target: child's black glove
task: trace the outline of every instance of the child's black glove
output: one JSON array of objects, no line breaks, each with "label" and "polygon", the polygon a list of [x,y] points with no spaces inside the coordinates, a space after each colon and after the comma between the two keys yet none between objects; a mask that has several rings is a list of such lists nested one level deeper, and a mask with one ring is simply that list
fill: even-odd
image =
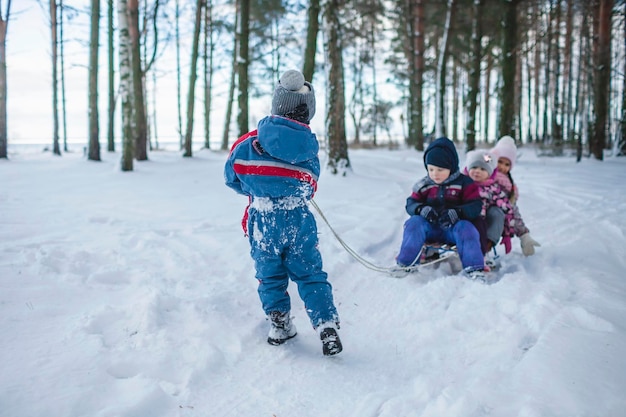
[{"label": "child's black glove", "polygon": [[442,228],[446,229],[452,227],[459,219],[459,214],[457,209],[449,209],[442,212],[442,213],[439,217],[439,223]]},{"label": "child's black glove", "polygon": [[434,223],[437,221],[438,217],[437,212],[430,206],[421,206],[418,210],[418,214],[424,218],[430,223]]}]

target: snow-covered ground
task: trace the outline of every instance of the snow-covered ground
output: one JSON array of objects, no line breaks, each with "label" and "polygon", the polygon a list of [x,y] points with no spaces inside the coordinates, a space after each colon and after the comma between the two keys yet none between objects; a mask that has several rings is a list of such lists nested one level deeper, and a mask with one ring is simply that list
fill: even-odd
[{"label": "snow-covered ground", "polygon": [[[521,193],[519,206],[533,237],[542,244],[535,256],[523,258],[517,238],[512,253],[504,257],[498,283],[488,286],[451,274],[447,266],[397,279],[362,266],[341,247],[319,215],[320,247],[339,310],[344,351],[336,357],[324,357],[295,290],[290,286],[299,336],[281,347],[266,344],[267,326],[257,295],[253,267],[239,222],[247,201],[223,185],[224,153],[200,151],[187,160],[175,152],[151,152],[150,161],[135,164],[135,172],[121,173],[118,154],[102,153],[103,163],[88,162],[78,153],[55,157],[48,153],[14,152],[0,163],[0,417],[169,417],[173,416],[266,417],[448,417],[498,416],[507,417],[625,417],[626,411],[626,158],[599,161],[539,158],[526,147],[513,172]],[[401,240],[405,201],[415,180],[425,174],[421,152],[378,150],[351,150],[352,173],[345,178],[323,173],[315,200],[337,233],[363,258],[377,266],[392,266]]]}]

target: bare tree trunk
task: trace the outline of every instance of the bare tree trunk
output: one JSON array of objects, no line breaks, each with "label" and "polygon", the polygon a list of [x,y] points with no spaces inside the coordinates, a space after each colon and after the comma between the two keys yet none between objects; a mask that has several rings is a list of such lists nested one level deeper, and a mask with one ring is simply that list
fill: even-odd
[{"label": "bare tree trunk", "polygon": [[68,152],[67,136],[67,122],[66,99],[65,74],[65,65],[64,42],[65,42],[64,35],[64,20],[63,15],[64,9],[63,0],[60,0],[59,7],[59,40],[60,50],[61,94],[61,99],[62,107],[61,112],[62,116],[63,136],[63,148],[64,152]]},{"label": "bare tree trunk", "polygon": [[613,4],[613,0],[600,0],[599,4],[598,40],[596,44],[595,63],[594,112],[595,110],[594,133],[591,150],[595,158],[599,160],[603,160],[603,152],[607,137],[606,133],[609,96],[608,91],[610,83],[611,34],[611,13]]},{"label": "bare tree trunk", "polygon": [[547,14],[546,21],[547,19],[546,28],[545,43],[547,50],[545,54],[544,73],[543,106],[543,123],[542,142],[545,143],[548,139],[550,133],[549,131],[548,116],[549,100],[551,73],[552,40],[552,14],[551,12]]},{"label": "bare tree trunk", "polygon": [[197,77],[197,63],[199,47],[199,39],[202,19],[204,0],[197,0],[194,27],[191,61],[190,62],[190,74],[187,107],[187,120],[184,144],[184,150],[183,157],[192,157],[192,139],[194,114],[195,92],[195,85]]},{"label": "bare tree trunk", "polygon": [[210,150],[210,141],[211,125],[210,120],[212,100],[212,88],[213,70],[214,66],[213,62],[215,45],[213,39],[213,16],[212,18],[213,7],[212,0],[208,0],[208,2],[205,6],[205,21],[204,26],[205,30],[204,35],[204,72],[203,76],[204,80],[204,100],[205,138],[205,148]]},{"label": "bare tree trunk", "polygon": [[99,35],[100,5],[100,0],[91,0],[91,22],[89,72],[88,104],[89,120],[88,160],[100,161],[99,128],[98,99],[98,67]]},{"label": "bare tree trunk", "polygon": [[371,57],[372,73],[372,99],[374,104],[372,117],[376,121],[373,126],[372,138],[373,146],[377,147],[377,135],[379,115],[378,113],[379,109],[377,81],[377,72],[376,68],[377,60],[377,54],[376,41],[377,37],[376,23],[376,19],[368,19],[371,23],[371,27],[369,31],[369,36],[367,36],[367,43],[371,51],[372,59]]},{"label": "bare tree trunk", "polygon": [[493,63],[493,56],[489,52],[486,57],[487,62],[486,66],[485,75],[485,92],[484,103],[482,107],[484,107],[484,130],[485,140],[488,144],[489,139],[490,125],[490,117],[491,83],[491,74]]},{"label": "bare tree trunk", "polygon": [[563,110],[564,122],[564,138],[570,143],[573,139],[573,131],[571,122],[572,118],[572,92],[573,88],[572,75],[572,65],[573,21],[573,0],[567,0],[566,23],[566,29],[564,45],[565,45],[564,58],[564,97],[563,101],[565,105]]},{"label": "bare tree trunk", "polygon": [[325,50],[327,55],[328,69],[328,92],[326,129],[328,137],[328,168],[332,174],[346,175],[347,171],[351,168],[348,153],[345,124],[345,93],[340,26],[338,15],[343,4],[342,0],[327,0],[323,11],[326,33]]},{"label": "bare tree trunk", "polygon": [[476,118],[477,100],[480,83],[480,69],[482,54],[481,46],[482,40],[482,26],[481,17],[483,4],[483,0],[474,0],[472,8],[472,20],[471,39],[469,55],[469,64],[468,87],[466,106],[467,118],[467,123],[465,128],[466,142],[466,152],[475,149],[476,137]]},{"label": "bare tree trunk", "polygon": [[61,156],[59,144],[59,121],[58,112],[59,114],[58,105],[58,54],[57,50],[58,46],[57,32],[58,28],[57,21],[57,5],[56,0],[50,0],[51,35],[52,51],[52,76],[53,98],[53,154]]},{"label": "bare tree trunk", "polygon": [[[572,122],[573,129],[578,130],[577,147],[577,163],[582,159],[582,148],[583,138],[588,136],[586,134],[587,131],[585,122],[587,113],[586,108],[585,88],[588,84],[586,75],[588,70],[587,64],[589,55],[588,38],[589,35],[587,11],[584,9],[580,31],[579,58],[576,85],[576,92],[574,100],[574,107]],[[578,115],[580,119],[580,127],[577,119]]]},{"label": "bare tree trunk", "polygon": [[305,53],[304,52],[303,74],[306,80],[310,80],[309,82],[313,84],[313,79],[315,68],[315,58],[317,50],[317,40],[319,29],[320,0],[310,0],[307,14],[308,18]]},{"label": "bare tree trunk", "polygon": [[499,97],[501,104],[501,110],[498,125],[498,137],[505,135],[510,135],[516,138],[515,113],[515,90],[517,51],[518,46],[517,25],[517,5],[520,0],[511,0],[509,1],[503,1],[505,9],[503,22],[502,43],[502,83]]},{"label": "bare tree trunk", "polygon": [[177,84],[177,113],[178,131],[180,148],[182,151],[184,144],[184,138],[182,124],[182,112],[181,71],[180,48],[180,0],[176,0],[175,7],[175,28],[176,50],[176,62]]},{"label": "bare tree trunk", "polygon": [[248,117],[249,113],[248,104],[248,90],[249,46],[248,48],[250,32],[249,26],[250,18],[250,0],[240,0],[241,9],[240,10],[240,28],[239,49],[238,70],[238,89],[239,87],[238,103],[239,111],[237,121],[238,121],[239,135],[242,135],[248,132]]},{"label": "bare tree trunk", "polygon": [[445,109],[446,70],[447,57],[448,51],[448,41],[451,28],[451,22],[454,5],[454,0],[448,0],[446,20],[442,40],[439,51],[437,67],[436,103],[435,115],[436,123],[435,133],[436,137],[446,136]]},{"label": "bare tree trunk", "polygon": [[[154,136],[155,148],[158,149],[160,148],[158,128],[157,117],[157,94],[153,93],[152,96],[153,107],[152,110],[153,130]],[[152,80],[153,92],[157,92],[157,82],[156,67],[152,72]]]},{"label": "bare tree trunk", "polygon": [[134,147],[134,136],[133,138],[134,125],[132,100],[133,80],[131,74],[131,49],[128,22],[128,13],[127,0],[118,0],[119,50],[119,71],[120,83],[119,94],[121,106],[122,144],[121,171],[133,171]]},{"label": "bare tree trunk", "polygon": [[[621,146],[619,146],[618,156],[626,156],[626,59],[624,59],[623,62],[622,74],[625,74],[622,78],[622,103],[621,110],[622,108],[621,121]],[[626,53],[626,19],[623,20],[624,32],[624,50]],[[624,4],[624,16],[626,16],[626,1]]]},{"label": "bare tree trunk", "polygon": [[143,161],[148,159],[147,150],[147,119],[146,114],[143,81],[143,75],[140,42],[139,19],[139,13],[138,0],[128,0],[129,22],[128,26],[131,45],[131,63],[133,94],[132,105],[133,103],[133,116],[135,119],[135,128],[133,132],[135,139],[135,158],[139,161]]},{"label": "bare tree trunk", "polygon": [[115,121],[115,107],[116,103],[115,96],[115,80],[114,57],[114,32],[113,15],[114,9],[113,0],[108,0],[107,11],[107,15],[108,29],[107,33],[108,37],[108,109],[107,142],[107,149],[110,153],[115,151],[115,143],[114,139],[115,135],[114,131]]},{"label": "bare tree trunk", "polygon": [[407,56],[409,80],[408,111],[408,133],[407,144],[414,147],[417,151],[424,151],[423,118],[423,78],[425,67],[425,59],[424,55],[425,51],[424,26],[425,19],[424,0],[406,0],[407,8],[408,29],[406,34],[407,42],[406,52]]},{"label": "bare tree trunk", "polygon": [[[527,131],[527,142],[532,144],[533,138],[532,131],[533,119],[532,106],[533,93],[532,89],[533,83],[533,72],[531,66],[531,61],[533,45],[535,35],[528,33],[526,37],[526,51],[525,58],[527,82],[526,88],[527,96],[527,118],[528,122]],[[534,20],[534,13],[532,5],[530,5],[528,11],[528,20],[527,20],[529,27],[532,27],[532,23]],[[535,96],[537,95],[535,91]]]},{"label": "bare tree trunk", "polygon": [[0,9],[0,158],[4,159],[8,159],[7,114],[7,76],[6,53],[6,40],[8,29],[8,25],[10,17],[11,0],[8,0],[6,11],[3,16],[1,8]]},{"label": "bare tree trunk", "polygon": [[363,70],[364,64],[360,57],[362,52],[359,40],[355,38],[353,48],[354,53],[353,64],[351,70],[353,77],[352,83],[353,87],[353,93],[350,101],[348,105],[348,113],[352,119],[354,130],[353,144],[360,144],[360,136],[363,118],[364,99],[363,82]]},{"label": "bare tree trunk", "polygon": [[561,9],[560,0],[552,0],[556,2],[553,7],[555,26],[554,35],[552,39],[553,43],[553,48],[554,66],[552,74],[553,98],[551,119],[553,146],[553,148],[555,155],[562,155],[562,123],[559,122],[562,112],[560,106],[560,80],[561,76],[560,43]]},{"label": "bare tree trunk", "polygon": [[[235,83],[237,69],[238,43],[238,36],[236,32],[233,41],[233,49],[231,69],[231,77],[229,89],[229,94],[226,105],[226,111],[221,149],[221,150],[226,151],[229,147],[229,138],[230,126],[232,115],[232,108],[234,99]],[[239,0],[235,0],[235,23],[234,27],[238,27],[239,11],[238,12],[239,5]]]},{"label": "bare tree trunk", "polygon": [[534,98],[535,120],[535,131],[534,140],[539,141],[540,111],[540,88],[541,84],[540,80],[541,74],[540,70],[541,64],[541,44],[539,40],[539,35],[541,32],[541,13],[538,5],[537,7],[536,5],[534,17],[536,24],[535,23],[534,46]]},{"label": "bare tree trunk", "polygon": [[524,81],[522,63],[522,55],[518,53],[516,61],[516,72],[515,79],[516,77],[515,89],[515,117],[517,137],[518,141],[522,141],[522,137],[523,131],[522,125],[523,97],[523,85]]},{"label": "bare tree trunk", "polygon": [[461,90],[459,87],[460,79],[459,74],[460,70],[456,60],[452,60],[452,96],[453,101],[451,118],[452,124],[451,139],[455,141],[459,139],[458,133],[459,115],[459,91]]}]

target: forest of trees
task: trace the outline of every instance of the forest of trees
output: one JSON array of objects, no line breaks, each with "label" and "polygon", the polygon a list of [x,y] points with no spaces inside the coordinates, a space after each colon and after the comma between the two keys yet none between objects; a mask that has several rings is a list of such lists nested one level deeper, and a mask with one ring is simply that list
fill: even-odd
[{"label": "forest of trees", "polygon": [[[166,77],[177,78],[178,138],[183,157],[193,157],[194,127],[204,127],[202,144],[209,149],[221,133],[216,149],[225,150],[240,135],[255,127],[250,125],[250,100],[269,95],[281,72],[298,66],[327,105],[317,115],[324,118],[324,132],[317,132],[328,153],[329,170],[339,174],[350,168],[348,145],[373,146],[403,144],[422,151],[429,138],[446,135],[469,150],[508,134],[521,143],[536,143],[545,153],[557,156],[574,149],[578,159],[587,156],[602,160],[604,154],[626,155],[626,0],[115,0],[88,0],[89,7],[81,9],[85,1],[51,0],[41,6],[49,15],[53,107],[52,152],[60,156],[67,148],[65,134],[64,16],[68,11],[89,16],[89,61],[83,63],[89,74],[87,155],[90,160],[100,160],[101,140],[111,152],[121,145],[122,170],[133,171],[133,161],[148,160],[149,150],[159,146],[158,116],[155,111],[159,83]],[[11,28],[11,0],[0,4],[0,158],[7,158],[7,100],[7,84],[11,82],[5,49]],[[158,69],[166,48],[176,48],[176,72],[163,75]],[[225,93],[216,94],[215,74],[225,75],[229,81]],[[213,111],[218,101],[225,118],[215,124]],[[107,108],[98,108],[97,96],[107,96]],[[97,82],[104,71],[107,84]]]}]

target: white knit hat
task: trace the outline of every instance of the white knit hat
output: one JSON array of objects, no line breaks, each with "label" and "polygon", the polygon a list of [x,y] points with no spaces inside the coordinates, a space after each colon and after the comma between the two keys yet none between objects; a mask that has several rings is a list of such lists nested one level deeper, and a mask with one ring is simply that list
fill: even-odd
[{"label": "white knit hat", "polygon": [[491,150],[492,154],[498,158],[498,159],[502,157],[507,158],[510,162],[512,170],[516,161],[517,155],[517,148],[514,139],[510,136],[506,135],[500,138],[495,147]]},{"label": "white knit hat", "polygon": [[306,104],[308,112],[308,118],[307,123],[312,119],[315,113],[316,102],[313,87],[310,83],[305,81],[304,75],[300,72],[296,70],[287,70],[281,77],[275,89],[272,100],[271,115],[288,116],[301,104]]},{"label": "white knit hat", "polygon": [[497,157],[493,156],[490,152],[483,150],[473,150],[466,153],[466,166],[468,173],[471,168],[481,167],[486,170],[490,177],[497,166]]}]

